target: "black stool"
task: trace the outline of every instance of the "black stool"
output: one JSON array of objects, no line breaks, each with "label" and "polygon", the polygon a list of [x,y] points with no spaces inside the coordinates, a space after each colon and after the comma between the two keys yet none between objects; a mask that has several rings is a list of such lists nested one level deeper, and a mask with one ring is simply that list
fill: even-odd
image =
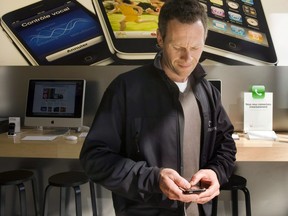
[{"label": "black stool", "polygon": [[[246,216],[251,216],[251,207],[250,194],[248,188],[246,187],[247,183],[247,181],[244,177],[237,175],[232,175],[229,179],[229,181],[221,186],[220,189],[221,190],[231,191],[232,207],[232,215],[234,216],[238,216],[238,190],[244,191],[243,192],[245,196],[246,214]],[[213,200],[212,208],[213,216],[215,216],[217,215],[217,211],[218,197],[215,197]]]},{"label": "black stool", "polygon": [[90,180],[89,179],[84,172],[70,171],[69,172],[65,172],[56,174],[49,177],[48,182],[49,183],[45,190],[44,201],[43,212],[43,216],[45,216],[47,212],[46,213],[46,209],[48,204],[47,200],[48,192],[51,188],[51,186],[58,187],[60,187],[60,215],[65,215],[65,206],[61,203],[65,202],[65,190],[69,187],[73,187],[75,196],[76,216],[81,216],[82,215],[81,194],[80,186],[89,182],[91,196],[92,208],[93,216],[97,216],[96,198],[95,194],[94,183]]},{"label": "black stool", "polygon": [[34,204],[35,215],[38,215],[38,202],[36,196],[37,196],[36,183],[36,182],[33,171],[21,170],[10,170],[12,171],[8,171],[0,173],[0,199],[1,203],[0,208],[0,215],[5,215],[3,207],[5,199],[1,200],[2,196],[2,192],[1,190],[3,186],[14,185],[18,187],[20,204],[20,208],[21,214],[22,216],[26,216],[27,214],[27,208],[26,195],[24,183],[28,181],[30,181],[31,182],[33,194]]}]

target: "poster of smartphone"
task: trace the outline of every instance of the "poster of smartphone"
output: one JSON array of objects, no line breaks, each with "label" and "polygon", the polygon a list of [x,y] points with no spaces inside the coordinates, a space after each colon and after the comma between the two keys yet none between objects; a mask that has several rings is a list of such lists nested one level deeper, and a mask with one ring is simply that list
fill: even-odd
[{"label": "poster of smartphone", "polygon": [[148,59],[153,59],[158,50],[157,46],[156,33],[158,26],[158,15],[162,5],[164,4],[164,1],[158,0],[141,1],[135,0],[126,1],[120,0],[109,1],[101,0],[92,0],[93,5],[98,15],[105,35],[111,52],[121,59],[131,60]]},{"label": "poster of smartphone", "polygon": [[10,38],[21,53],[31,65],[106,65],[113,62],[107,43],[97,16],[88,10],[78,2],[73,0],[51,0],[47,1],[40,1],[7,13],[1,17],[1,25],[3,29]]},{"label": "poster of smartphone", "polygon": [[208,27],[209,31],[207,40],[206,41],[204,51],[210,53],[254,65],[277,65],[277,57],[267,22],[261,2],[261,0],[198,0],[204,7],[208,15]]},{"label": "poster of smartphone", "polygon": [[[277,57],[262,6],[261,0],[199,0],[206,10],[208,17],[208,36],[204,50],[204,55],[217,57],[214,59],[220,59],[229,65],[232,59],[235,62],[241,62],[245,64],[256,65],[277,65]],[[109,1],[105,0],[92,0],[94,7],[98,14],[111,52],[115,53],[119,58],[130,59],[153,58],[157,52],[156,41],[156,35],[158,15],[161,8],[165,1],[156,0],[144,1],[128,0],[130,1],[120,0]],[[129,10],[133,11],[134,17],[128,14]]]}]

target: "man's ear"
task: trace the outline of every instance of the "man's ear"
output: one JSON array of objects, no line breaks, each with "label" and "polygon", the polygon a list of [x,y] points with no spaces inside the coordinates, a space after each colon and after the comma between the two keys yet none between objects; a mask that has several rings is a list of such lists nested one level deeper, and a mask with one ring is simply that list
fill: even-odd
[{"label": "man's ear", "polygon": [[158,28],[157,31],[157,43],[161,49],[163,46],[163,39],[161,34]]}]

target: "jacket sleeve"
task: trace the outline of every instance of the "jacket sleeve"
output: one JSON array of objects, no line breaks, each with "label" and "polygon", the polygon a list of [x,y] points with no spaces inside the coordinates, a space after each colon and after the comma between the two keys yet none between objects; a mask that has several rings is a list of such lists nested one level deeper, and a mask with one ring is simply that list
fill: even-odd
[{"label": "jacket sleeve", "polygon": [[152,193],[160,192],[158,178],[160,169],[156,167],[149,167],[145,161],[141,161],[137,162],[130,159],[125,156],[125,132],[126,128],[125,107],[125,86],[120,80],[116,81],[114,80],[104,94],[96,114],[90,130],[84,142],[80,155],[80,161],[85,171],[93,181],[100,184],[115,193],[130,199],[142,201],[149,199]]},{"label": "jacket sleeve", "polygon": [[227,182],[229,178],[233,172],[235,167],[236,155],[237,150],[236,147],[235,142],[232,137],[232,133],[234,132],[234,128],[230,121],[226,112],[222,106],[222,104],[219,109],[220,109],[219,114],[217,121],[217,129],[215,145],[216,147],[216,157],[215,159],[220,162],[215,167],[215,168],[219,181],[221,185]]},{"label": "jacket sleeve", "polygon": [[235,142],[232,137],[233,131],[234,133],[234,128],[222,104],[221,100],[221,96],[219,92],[213,87],[212,93],[213,103],[215,105],[210,107],[214,107],[214,116],[216,124],[215,131],[211,134],[213,134],[208,142],[208,146],[213,146],[212,151],[209,151],[207,163],[204,168],[209,168],[215,171],[217,175],[220,185],[226,183],[233,172],[235,167],[236,155],[236,151],[237,153]]}]

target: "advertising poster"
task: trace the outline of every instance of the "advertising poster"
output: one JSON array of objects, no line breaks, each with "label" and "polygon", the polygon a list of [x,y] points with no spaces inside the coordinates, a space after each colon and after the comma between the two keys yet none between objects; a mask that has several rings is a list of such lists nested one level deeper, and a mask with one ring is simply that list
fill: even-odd
[{"label": "advertising poster", "polygon": [[[37,1],[31,0],[24,1],[16,0],[12,1],[0,0],[1,4],[0,12],[2,29],[1,38],[0,65],[136,65],[143,64],[152,60],[159,49],[157,45],[156,36],[158,15],[165,0],[132,0],[124,3],[123,0],[94,0],[62,1],[48,0],[40,1],[42,7],[37,7]],[[207,12],[208,18],[208,35],[202,57],[202,64],[229,65],[262,65],[283,66],[288,65],[288,45],[286,41],[288,33],[288,2],[284,0],[199,0]]]}]

